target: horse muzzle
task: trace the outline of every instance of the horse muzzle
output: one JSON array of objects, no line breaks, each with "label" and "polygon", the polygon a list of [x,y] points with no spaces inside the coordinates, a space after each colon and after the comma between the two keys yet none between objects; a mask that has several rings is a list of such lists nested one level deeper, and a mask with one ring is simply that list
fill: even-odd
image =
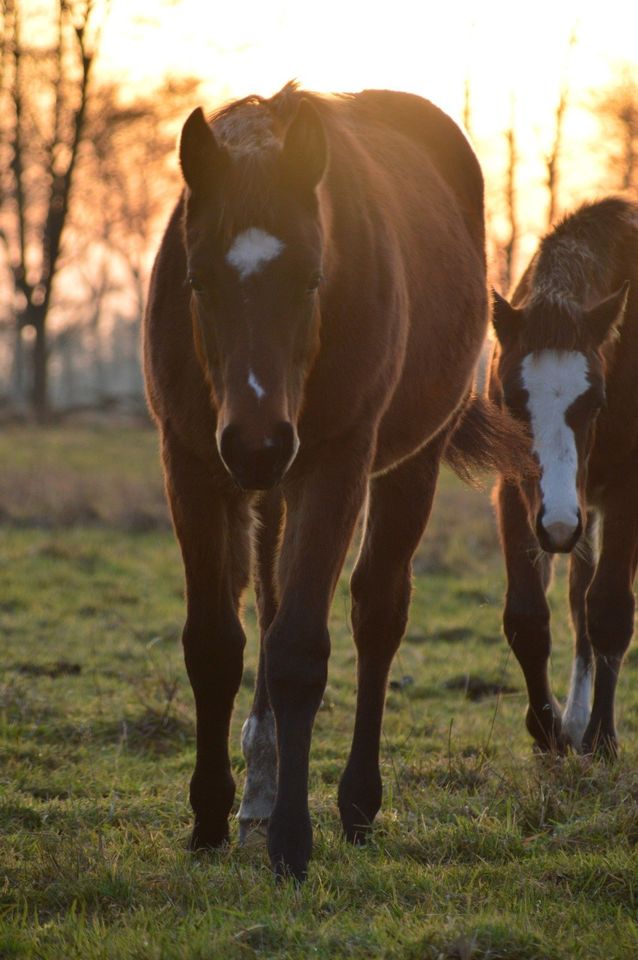
[{"label": "horse muzzle", "polygon": [[245,490],[269,490],[280,482],[295,458],[299,445],[297,434],[292,424],[286,420],[276,424],[270,433],[257,440],[248,437],[246,431],[238,424],[228,424],[222,431],[218,439],[219,452],[226,468],[238,485]]},{"label": "horse muzzle", "polygon": [[575,521],[554,520],[546,523],[542,512],[538,515],[536,525],[536,535],[541,548],[548,553],[570,553],[582,535],[582,517],[579,509]]}]

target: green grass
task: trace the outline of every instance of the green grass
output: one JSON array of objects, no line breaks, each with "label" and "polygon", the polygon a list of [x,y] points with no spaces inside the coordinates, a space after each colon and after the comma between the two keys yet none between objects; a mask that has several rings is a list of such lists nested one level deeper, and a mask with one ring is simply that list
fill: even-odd
[{"label": "green grass", "polygon": [[[331,619],[333,646],[328,687],[314,730],[310,796],[317,844],[308,882],[301,890],[273,886],[264,849],[231,847],[211,856],[193,857],[184,851],[191,820],[186,791],[194,756],[193,707],[178,642],[184,610],[181,563],[161,505],[156,440],[148,430],[15,430],[0,439],[2,463],[8,465],[0,490],[6,523],[0,530],[0,958],[212,959],[217,958],[407,958],[411,960],[630,958],[638,955],[638,766],[638,657],[629,655],[619,687],[619,722],[624,748],[618,764],[535,760],[522,721],[525,702],[522,679],[499,632],[503,574],[487,492],[469,491],[448,475],[443,476],[429,533],[416,557],[414,601],[406,639],[393,667],[383,740],[384,803],[373,840],[365,849],[351,849],[341,841],[334,794],[348,749],[354,702],[354,655],[347,625],[347,570],[339,586]],[[256,665],[255,603],[248,596],[244,613],[248,639],[245,674],[233,723],[232,748],[239,793],[244,775],[238,732],[248,709]],[[570,658],[563,569],[551,594],[556,616],[553,670],[558,696],[565,696]],[[51,499],[43,475],[68,496],[66,513]],[[148,524],[129,522],[132,514],[150,516]],[[77,502],[92,506],[85,520]],[[511,691],[495,697],[498,685]]]}]

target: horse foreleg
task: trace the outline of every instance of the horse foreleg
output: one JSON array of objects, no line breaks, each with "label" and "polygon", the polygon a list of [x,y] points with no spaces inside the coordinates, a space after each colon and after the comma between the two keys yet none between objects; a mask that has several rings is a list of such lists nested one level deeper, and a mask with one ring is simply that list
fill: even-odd
[{"label": "horse foreleg", "polygon": [[548,669],[551,648],[550,613],[545,594],[551,578],[552,561],[549,555],[541,551],[528,522],[525,508],[519,489],[514,485],[499,481],[496,498],[498,523],[506,563],[507,588],[503,618],[504,633],[523,671],[528,695],[526,727],[542,751],[563,749],[560,709],[551,691]]},{"label": "horse foreleg", "polygon": [[569,581],[569,597],[571,616],[575,633],[574,652],[568,697],[563,716],[562,729],[565,738],[575,750],[581,751],[583,737],[590,715],[590,697],[592,682],[592,653],[587,624],[585,597],[595,571],[597,556],[597,517],[591,510],[588,515],[586,527],[583,537],[570,556]]},{"label": "horse foreleg", "polygon": [[443,444],[441,439],[400,465],[394,471],[371,480],[364,539],[351,582],[353,632],[358,653],[357,674],[357,704],[351,752],[339,786],[339,808],[345,835],[352,842],[362,842],[382,804],[382,783],[379,768],[379,745],[389,669],[406,627],[411,590],[411,561],[429,517],[438,474],[439,461]]},{"label": "horse foreleg", "polygon": [[363,502],[371,453],[369,443],[358,450],[351,444],[333,444],[328,449],[320,451],[303,477],[288,480],[285,487],[287,517],[279,564],[280,606],[266,637],[266,673],[269,696],[276,721],[278,764],[277,794],[268,829],[268,849],[273,867],[279,876],[290,874],[299,880],[304,879],[312,849],[312,830],[308,807],[308,765],[313,722],[325,688],[330,644],[327,623],[330,604],[356,520]]},{"label": "horse foreleg", "polygon": [[584,753],[598,753],[615,756],[617,752],[617,740],[614,711],[616,686],[623,658],[633,634],[635,601],[633,591],[633,586],[638,558],[638,503],[635,498],[638,479],[633,473],[614,494],[603,510],[603,526],[600,559],[586,599],[588,632],[594,652],[595,664],[594,695],[591,716],[584,734],[582,748]]},{"label": "horse foreleg", "polygon": [[246,778],[242,800],[238,815],[241,843],[263,836],[274,805],[277,779],[277,763],[274,719],[267,691],[265,671],[264,636],[277,611],[276,576],[276,562],[283,512],[282,495],[277,489],[263,495],[257,506],[256,557],[256,590],[260,632],[259,662],[253,702],[250,713],[242,728],[242,748],[246,764]]},{"label": "horse foreleg", "polygon": [[228,815],[234,799],[235,787],[230,768],[228,739],[231,711],[242,673],[244,635],[237,613],[240,596],[248,578],[249,560],[248,515],[245,497],[232,489],[222,498],[219,490],[230,486],[199,459],[191,455],[169,432],[163,436],[163,453],[166,467],[167,489],[175,526],[183,556],[186,579],[187,617],[183,633],[185,663],[195,698],[196,718],[196,763],[190,786],[190,799],[195,818],[190,844],[192,849],[215,847],[228,840]]}]

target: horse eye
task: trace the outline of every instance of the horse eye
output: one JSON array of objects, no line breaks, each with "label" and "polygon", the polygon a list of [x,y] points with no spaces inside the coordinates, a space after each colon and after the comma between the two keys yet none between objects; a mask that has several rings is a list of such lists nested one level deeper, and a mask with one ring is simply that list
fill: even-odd
[{"label": "horse eye", "polygon": [[187,281],[193,291],[197,293],[200,293],[204,291],[204,285],[200,278],[196,275],[188,274]]}]

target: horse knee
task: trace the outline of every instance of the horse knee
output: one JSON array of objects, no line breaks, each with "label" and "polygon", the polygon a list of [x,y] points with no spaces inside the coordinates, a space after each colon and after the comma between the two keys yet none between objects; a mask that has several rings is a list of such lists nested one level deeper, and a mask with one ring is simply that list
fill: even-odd
[{"label": "horse knee", "polygon": [[186,668],[191,684],[196,695],[200,691],[218,699],[220,703],[234,699],[240,684],[243,670],[243,652],[245,644],[245,635],[238,618],[234,615],[216,628],[200,616],[196,616],[189,614],[183,630],[182,639]]},{"label": "horse knee", "polygon": [[529,601],[507,598],[503,616],[503,626],[505,635],[512,650],[521,664],[527,661],[547,660],[551,650],[551,638],[549,626],[549,610],[545,602],[541,605],[533,605]]},{"label": "horse knee", "polygon": [[616,590],[593,586],[587,597],[587,621],[588,631],[592,645],[597,654],[604,656],[622,657],[628,646],[633,633],[635,602],[633,593],[630,589]]},{"label": "horse knee", "polygon": [[392,647],[394,652],[398,646],[407,626],[409,608],[411,593],[411,581],[410,568],[401,567],[382,579],[372,576],[364,570],[355,570],[351,582],[352,608],[352,622],[356,646],[370,645],[371,639],[378,638],[383,645]]},{"label": "horse knee", "polygon": [[309,628],[307,624],[283,621],[274,623],[265,638],[266,670],[266,681],[271,704],[276,717],[282,710],[291,709],[311,710],[313,717],[321,702],[327,679],[327,667],[330,650],[330,637],[326,626],[317,629]]}]

